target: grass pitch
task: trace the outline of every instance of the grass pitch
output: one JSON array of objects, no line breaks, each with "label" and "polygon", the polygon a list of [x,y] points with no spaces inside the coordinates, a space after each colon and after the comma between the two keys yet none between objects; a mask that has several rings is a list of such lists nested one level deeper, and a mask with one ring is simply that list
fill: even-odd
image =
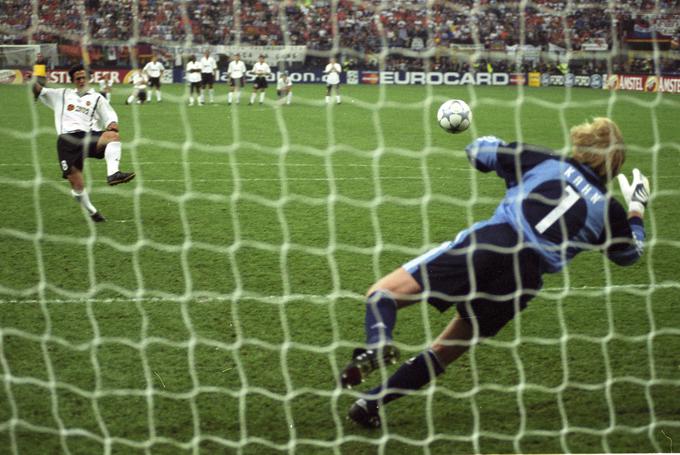
[{"label": "grass pitch", "polygon": [[[120,117],[124,170],[134,170],[138,177],[127,186],[106,187],[104,162],[87,159],[86,176],[93,202],[109,221],[95,227],[73,201],[57,164],[52,111],[33,101],[27,87],[0,86],[0,186],[2,198],[0,281],[0,453],[140,454],[215,453],[390,453],[636,452],[673,451],[680,440],[680,287],[678,283],[680,147],[677,96],[556,89],[389,87],[344,86],[342,106],[324,106],[322,86],[295,86],[292,106],[226,106],[226,86],[217,86],[217,105],[186,107],[183,86],[164,86],[164,103],[125,107],[126,88],[116,87],[112,104]],[[363,292],[377,278],[476,221],[490,217],[505,188],[500,178],[471,169],[462,150],[474,136],[491,135],[564,149],[570,126],[601,114],[617,120],[629,147],[626,173],[636,166],[651,177],[654,197],[646,215],[648,240],[645,258],[630,268],[618,268],[596,253],[581,254],[564,273],[545,277],[545,291],[495,339],[473,350],[418,396],[403,398],[386,408],[386,432],[363,431],[345,420],[346,411],[359,392],[380,381],[378,376],[357,391],[341,391],[334,380],[363,336]],[[395,335],[405,356],[425,348],[454,315],[420,305],[401,311]],[[460,135],[444,134],[433,121],[438,105],[449,97],[468,100],[475,115],[472,130]]]}]

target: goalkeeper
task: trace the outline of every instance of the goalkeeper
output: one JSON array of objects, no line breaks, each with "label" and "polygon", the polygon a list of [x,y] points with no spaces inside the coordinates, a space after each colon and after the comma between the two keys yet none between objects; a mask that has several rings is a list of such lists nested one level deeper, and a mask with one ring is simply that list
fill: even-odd
[{"label": "goalkeeper", "polygon": [[[596,118],[592,121],[571,128],[572,157],[563,158],[544,148],[520,143],[506,143],[494,137],[481,137],[465,148],[471,164],[481,172],[495,171],[506,183],[507,191],[493,217],[459,233],[457,237],[410,261],[381,279],[370,288],[367,294],[365,325],[367,349],[357,349],[339,378],[343,387],[352,387],[361,383],[368,374],[385,364],[397,362],[399,351],[391,342],[397,311],[423,299],[443,312],[455,304],[458,313],[429,349],[406,362],[383,384],[369,391],[366,398],[359,399],[350,408],[349,417],[360,425],[370,428],[381,427],[380,407],[425,385],[468,350],[470,346],[496,334],[523,309],[542,287],[542,274],[559,272],[578,252],[597,249],[618,265],[631,265],[641,257],[645,235],[642,218],[649,196],[649,182],[638,170],[634,168],[632,183],[619,173],[625,159],[624,143],[618,125],[606,118]],[[628,211],[607,192],[606,184],[617,174]]]}]

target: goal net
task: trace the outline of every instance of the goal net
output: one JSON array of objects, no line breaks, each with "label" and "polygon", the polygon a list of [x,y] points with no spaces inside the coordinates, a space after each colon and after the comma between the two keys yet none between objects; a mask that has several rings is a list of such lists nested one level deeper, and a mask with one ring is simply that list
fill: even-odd
[{"label": "goal net", "polygon": [[[0,123],[0,186],[4,199],[0,236],[0,452],[17,454],[340,453],[356,454],[672,452],[680,447],[680,290],[676,263],[680,242],[673,220],[680,216],[678,111],[680,107],[679,8],[670,1],[387,2],[373,1],[208,2],[76,1],[54,2],[8,0],[0,3],[0,83]],[[342,389],[339,378],[354,349],[364,345],[365,292],[378,279],[492,214],[506,192],[503,179],[471,167],[464,149],[473,139],[489,135],[550,148],[567,157],[570,127],[597,117],[610,117],[621,127],[627,151],[624,174],[638,167],[651,181],[651,199],[645,214],[645,254],[637,264],[623,269],[595,251],[584,252],[560,273],[544,275],[544,289],[498,335],[475,346],[428,385],[382,408],[380,428],[368,430],[347,419],[348,407],[395,372],[399,365],[380,368],[355,389]],[[107,222],[95,224],[74,200],[57,158],[54,112],[32,97],[30,75],[37,51],[49,55],[47,88],[71,87],[67,74],[72,63],[87,62],[95,91],[111,81],[110,104],[117,113],[122,145],[121,170],[136,173],[126,185],[108,186],[105,160],[84,160],[85,191]],[[430,347],[455,315],[455,308],[441,314],[425,302],[400,310],[394,336],[404,361]],[[460,134],[448,134],[437,125],[436,110],[448,99],[462,99],[472,108],[472,126]],[[163,65],[158,87],[147,86],[144,103],[130,81],[155,56]],[[208,55],[214,59],[213,79],[190,89],[188,63]],[[253,67],[261,54],[271,69],[265,89],[255,92]],[[228,67],[237,53],[247,68],[244,87],[230,83]],[[328,86],[326,67],[334,57],[341,68],[339,90]],[[285,72],[291,82],[289,97],[279,82]],[[612,195],[623,203],[619,187],[611,184]]]}]

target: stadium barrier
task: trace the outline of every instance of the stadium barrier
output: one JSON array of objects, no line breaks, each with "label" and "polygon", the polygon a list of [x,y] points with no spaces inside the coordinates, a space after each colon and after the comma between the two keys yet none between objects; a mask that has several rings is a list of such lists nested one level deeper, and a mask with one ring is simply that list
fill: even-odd
[{"label": "stadium barrier", "polygon": [[[561,86],[566,88],[579,87],[595,89],[622,90],[647,92],[680,93],[680,75],[650,75],[616,74],[604,75],[598,74],[586,75],[537,73],[471,72],[378,71],[372,70],[348,70],[341,75],[341,83],[351,85],[442,85],[509,86],[526,85],[533,87]],[[114,84],[128,84],[135,69],[130,68],[93,69],[90,83],[97,84],[107,73]],[[320,69],[308,71],[290,71],[289,76],[294,84],[325,83],[326,77]],[[20,84],[31,80],[31,70],[13,69],[1,69],[0,74],[0,84]],[[161,79],[163,83],[184,83],[184,72],[182,68],[166,69]],[[69,82],[67,68],[48,71],[47,78],[49,84],[65,84]],[[227,71],[220,71],[215,82],[226,83],[228,79]],[[268,78],[269,82],[276,82],[279,72],[274,72]],[[248,71],[246,81],[251,82],[255,75]]]}]

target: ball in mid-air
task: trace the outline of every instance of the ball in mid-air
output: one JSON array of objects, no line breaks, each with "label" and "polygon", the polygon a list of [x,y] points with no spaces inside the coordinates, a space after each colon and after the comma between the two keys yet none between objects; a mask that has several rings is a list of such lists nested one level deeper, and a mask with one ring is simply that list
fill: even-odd
[{"label": "ball in mid-air", "polygon": [[450,133],[459,133],[464,131],[470,126],[472,119],[472,113],[467,103],[461,100],[453,99],[443,103],[438,110],[437,115],[437,120],[442,129]]}]

